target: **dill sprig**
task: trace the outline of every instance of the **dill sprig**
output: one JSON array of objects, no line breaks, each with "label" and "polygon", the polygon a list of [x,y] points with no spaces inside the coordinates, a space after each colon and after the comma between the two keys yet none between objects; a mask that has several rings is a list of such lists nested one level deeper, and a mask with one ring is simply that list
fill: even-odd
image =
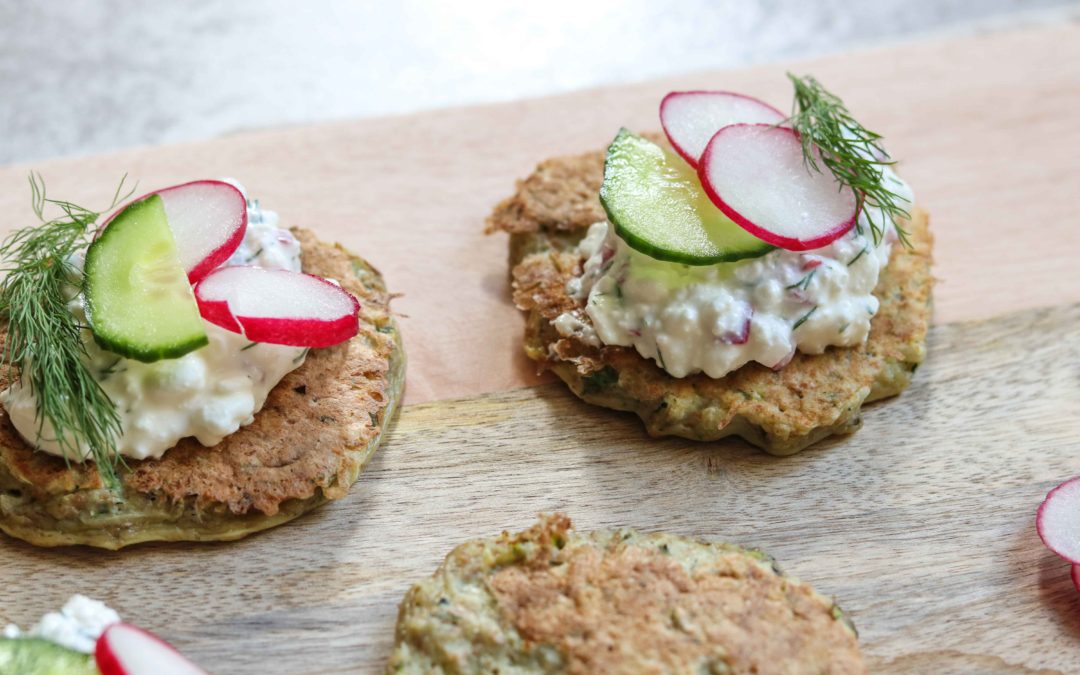
[{"label": "dill sprig", "polygon": [[819,305],[816,305],[794,323],[792,330],[795,331],[802,325],[817,311]]},{"label": "dill sprig", "polygon": [[[27,386],[35,397],[39,439],[47,420],[66,459],[81,456],[79,444],[87,445],[104,483],[112,489],[118,485],[115,443],[122,426],[115,407],[84,362],[86,352],[81,325],[66,306],[73,296],[72,288],[80,292],[83,278],[73,267],[70,256],[88,245],[93,227],[101,214],[68,202],[48,198],[41,175],[29,174],[33,211],[41,223],[15,231],[0,244],[0,271],[6,273],[0,284],[0,318],[7,321],[7,335],[0,360],[13,386]],[[118,187],[108,211],[131,195],[134,188],[124,194],[125,176]],[[47,220],[45,210],[50,206],[58,208],[63,214]]]},{"label": "dill sprig", "polygon": [[806,291],[817,272],[816,268],[812,270],[798,281],[785,287],[786,290],[793,290],[797,289],[801,291]]},{"label": "dill sprig", "polygon": [[911,246],[907,233],[899,224],[898,219],[908,219],[909,214],[903,205],[906,200],[885,185],[885,167],[895,164],[889,157],[880,143],[882,136],[865,128],[850,115],[842,100],[828,91],[813,76],[800,77],[787,73],[795,88],[792,116],[783,124],[788,124],[800,134],[805,164],[811,169],[821,172],[814,147],[819,148],[821,161],[841,184],[852,189],[856,197],[859,214],[865,212],[876,245],[880,244],[887,223],[877,221],[875,216],[881,214],[893,223],[899,239],[907,247]]}]

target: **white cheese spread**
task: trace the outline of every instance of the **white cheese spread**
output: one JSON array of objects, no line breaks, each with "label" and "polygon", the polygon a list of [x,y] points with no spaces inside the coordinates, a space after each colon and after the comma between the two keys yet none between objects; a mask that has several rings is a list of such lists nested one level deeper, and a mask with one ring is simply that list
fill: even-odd
[{"label": "white cheese spread", "polygon": [[[302,348],[251,342],[246,337],[204,322],[210,344],[176,359],[165,359],[150,363],[123,358],[96,345],[89,330],[84,330],[85,362],[107,395],[111,398],[121,419],[122,433],[116,440],[117,453],[132,459],[158,458],[184,437],[193,437],[206,446],[214,446],[242,426],[251,423],[273,387],[289,372],[302,364],[307,351]],[[242,243],[225,265],[250,265],[273,269],[300,270],[300,244],[288,230],[278,228],[278,215],[248,200],[248,226]],[[36,396],[26,387],[12,387],[0,394],[0,398],[20,436],[43,451],[62,456],[64,452],[50,424],[38,418]],[[68,306],[85,325],[82,295],[75,295]],[[73,460],[85,460],[91,456],[89,447],[82,445]],[[81,260],[72,261],[81,269]]]},{"label": "white cheese spread", "polygon": [[33,637],[41,638],[73,650],[88,654],[93,653],[98,639],[107,627],[120,621],[119,615],[103,603],[80,595],[73,595],[60,611],[47,613],[34,627],[24,633],[15,625],[7,625],[2,632],[5,638]]},{"label": "white cheese spread", "polygon": [[[801,252],[777,249],[759,258],[705,266],[692,266],[656,260],[629,247],[605,221],[594,224],[577,248],[585,261],[582,275],[569,281],[568,292],[586,302],[585,308],[557,316],[554,325],[562,336],[575,336],[591,344],[630,346],[677,378],[700,372],[717,379],[752,361],[777,369],[788,363],[797,348],[804,353],[821,354],[828,346],[853,346],[866,340],[879,303],[872,293],[897,237],[893,223],[881,213],[874,213],[875,224],[885,223],[885,236],[875,245],[866,213],[862,213],[857,227],[824,248]],[[909,207],[914,201],[909,186],[886,167],[885,181]]]}]

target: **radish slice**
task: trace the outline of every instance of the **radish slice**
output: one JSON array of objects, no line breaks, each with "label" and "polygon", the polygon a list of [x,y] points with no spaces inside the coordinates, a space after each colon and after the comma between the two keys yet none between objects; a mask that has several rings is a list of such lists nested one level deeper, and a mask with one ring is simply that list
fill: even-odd
[{"label": "radish slice", "polygon": [[251,341],[303,347],[328,347],[345,341],[357,335],[359,303],[352,295],[338,286],[320,277],[284,270],[273,270],[243,266],[230,266],[218,269],[201,281],[195,288],[196,299],[204,319],[225,329],[243,334]]},{"label": "radish slice", "polygon": [[1075,565],[1080,563],[1080,477],[1074,477],[1051,490],[1037,511],[1036,520],[1037,531],[1045,545],[1058,555]]},{"label": "radish slice", "polygon": [[102,675],[207,675],[204,671],[189,661],[170,645],[151,633],[125,623],[117,623],[108,627],[97,640],[95,648],[95,662]]},{"label": "radish slice", "polygon": [[775,108],[757,99],[739,94],[721,91],[685,91],[668,93],[660,103],[660,119],[665,133],[675,150],[689,163],[696,168],[703,151],[716,132],[727,125],[739,123],[761,123],[773,125],[784,121],[787,117]]},{"label": "radish slice", "polygon": [[849,231],[857,221],[857,201],[853,190],[841,185],[823,164],[819,153],[816,159],[822,173],[805,166],[800,138],[794,130],[761,124],[736,124],[722,128],[710,141],[702,156],[699,173],[704,189],[713,203],[735,222],[755,236],[771,244],[790,250],[802,251],[823,247]]},{"label": "radish slice", "polygon": [[178,250],[180,261],[187,273],[190,283],[195,284],[227,260],[243,240],[247,224],[246,200],[241,192],[231,184],[215,180],[200,180],[162,189],[140,197],[137,202],[156,194],[162,198],[168,223]]},{"label": "radish slice", "polygon": [[235,187],[222,181],[202,180],[158,191],[164,202],[167,218],[175,239],[180,258],[191,283],[196,283],[227,260],[243,240],[247,224],[247,210],[245,196]]}]

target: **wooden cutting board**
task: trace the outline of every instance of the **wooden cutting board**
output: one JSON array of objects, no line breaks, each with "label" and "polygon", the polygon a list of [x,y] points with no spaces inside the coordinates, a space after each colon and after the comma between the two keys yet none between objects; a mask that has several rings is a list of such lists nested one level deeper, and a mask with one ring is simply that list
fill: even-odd
[{"label": "wooden cutting board", "polygon": [[[397,292],[410,361],[408,406],[351,496],[284,527],[229,545],[149,545],[118,553],[37,549],[6,538],[0,542],[0,620],[30,624],[75,591],[105,599],[130,620],[158,631],[215,673],[371,672],[379,670],[389,653],[397,602],[411,583],[430,573],[455,543],[529,525],[538,511],[563,509],[584,529],[626,525],[758,545],[777,556],[789,572],[836,596],[856,621],[876,672],[995,673],[1080,672],[1080,601],[1063,562],[1041,547],[1033,527],[1034,510],[1051,485],[1080,472],[1080,276],[1074,261],[1080,246],[1080,126],[1080,26],[1072,26],[912,45],[793,64],[697,75],[516,103],[244,135],[202,143],[0,169],[0,212],[6,229],[29,223],[26,170],[41,170],[53,195],[90,205],[102,203],[125,171],[151,188],[197,177],[235,175],[287,222],[312,226],[373,260]],[[903,397],[871,406],[862,431],[786,459],[769,458],[736,441],[708,445],[647,438],[634,418],[584,405],[560,386],[536,379],[520,350],[521,318],[508,302],[505,237],[481,235],[483,216],[542,157],[602,147],[620,125],[653,129],[658,98],[672,88],[709,87],[746,91],[780,104],[788,98],[784,70],[813,73],[839,93],[868,126],[882,131],[922,204],[930,209],[937,238],[937,312],[928,361]]]}]

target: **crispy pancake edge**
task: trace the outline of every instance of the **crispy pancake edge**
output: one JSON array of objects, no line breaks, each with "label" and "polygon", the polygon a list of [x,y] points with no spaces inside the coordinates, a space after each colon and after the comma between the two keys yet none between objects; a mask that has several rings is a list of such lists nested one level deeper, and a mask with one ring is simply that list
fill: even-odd
[{"label": "crispy pancake edge", "polygon": [[346,344],[311,351],[302,366],[287,375],[271,392],[254,422],[226,438],[222,443],[210,449],[186,438],[159,460],[133,461],[122,471],[123,495],[104,490],[93,464],[66,464],[62,459],[32,450],[18,435],[0,408],[0,530],[39,546],[81,544],[110,549],[146,541],[231,540],[286,522],[332,499],[344,497],[377,447],[397,408],[404,388],[405,358],[399,329],[389,307],[391,297],[379,273],[368,263],[337,245],[319,242],[311,231],[293,228],[301,242],[303,271],[337,279],[361,301],[360,333]]},{"label": "crispy pancake edge", "polygon": [[[563,338],[551,324],[563,311],[576,311],[581,320],[588,322],[582,303],[566,294],[566,281],[581,272],[582,259],[572,251],[589,225],[607,218],[597,198],[603,175],[603,151],[544,160],[529,177],[518,182],[515,194],[499,203],[487,220],[487,232],[502,230],[511,234],[510,257],[514,303],[526,313],[525,352],[544,370],[554,371],[583,401],[637,414],[653,437],[671,435],[710,442],[733,434],[776,455],[789,455],[831,435],[852,433],[860,427],[862,404],[901,393],[925,355],[925,342],[931,314],[931,237],[926,211],[914,208],[909,226],[913,249],[896,246],[874,292],[882,304],[864,346],[829,349],[822,355],[797,354],[790,364],[777,373],[756,363],[747,365],[718,380],[701,374],[676,379],[629,347],[592,347],[575,338]],[[664,142],[658,134],[647,134],[653,141]]]}]

